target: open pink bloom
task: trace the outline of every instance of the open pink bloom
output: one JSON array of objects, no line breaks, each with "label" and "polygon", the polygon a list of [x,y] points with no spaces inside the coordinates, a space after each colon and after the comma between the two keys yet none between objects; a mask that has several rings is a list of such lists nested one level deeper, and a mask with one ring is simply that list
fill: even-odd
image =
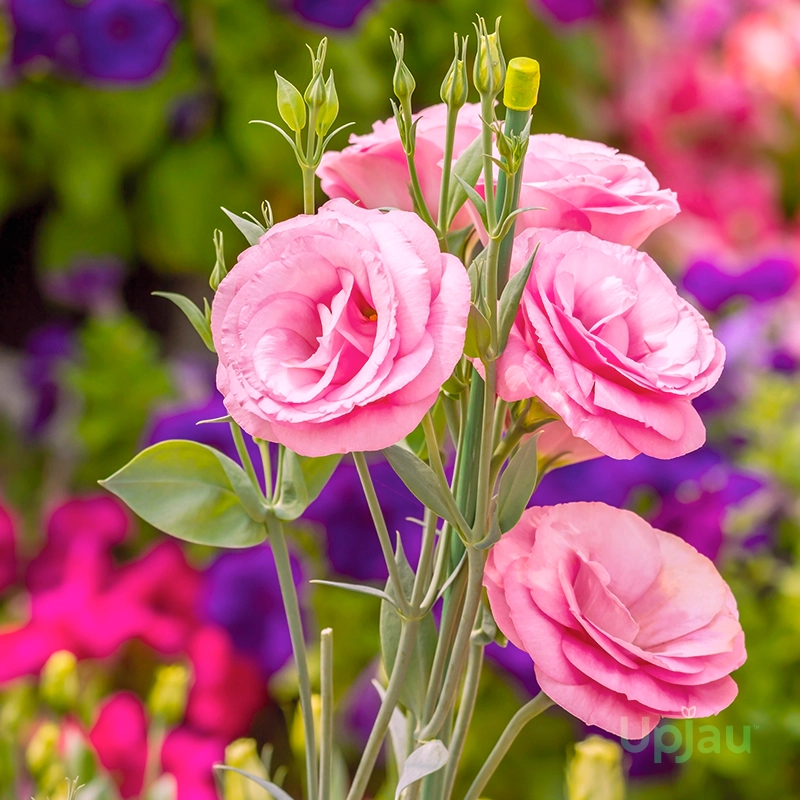
[{"label": "open pink bloom", "polygon": [[509,402],[536,396],[561,416],[572,432],[605,454],[618,459],[629,459],[641,453],[668,460],[699,448],[705,440],[705,427],[690,401],[713,386],[721,375],[725,352],[700,313],[680,297],[667,276],[649,256],[625,246],[603,241],[587,233],[526,229],[516,238],[511,265],[512,275],[522,268],[539,242],[540,248],[505,350],[498,361],[498,395]]},{"label": "open pink bloom", "polygon": [[[350,136],[350,146],[339,152],[329,151],[324,154],[317,172],[323,191],[331,198],[342,197],[367,208],[393,207],[409,211],[414,210],[409,188],[410,176],[396,121],[393,117],[384,122],[376,121],[370,134]],[[415,161],[423,196],[434,217],[438,208],[446,128],[447,108],[443,103],[424,109],[414,117],[419,120],[417,127]],[[456,132],[453,155],[455,160],[481,133],[480,105],[467,103],[460,111]],[[470,224],[466,209],[462,208],[453,223],[454,229]]]},{"label": "open pink bloom", "polygon": [[712,562],[677,536],[657,530],[635,514],[599,502],[528,508],[518,525],[502,537],[489,556],[484,581],[497,625],[512,643],[532,656],[537,681],[547,696],[582,721],[633,740],[647,735],[662,717],[705,716],[717,713],[733,701],[738,688],[729,674],[746,660],[743,634],[734,597]]},{"label": "open pink bloom", "polygon": [[548,423],[541,428],[538,435],[537,449],[539,456],[557,460],[559,466],[578,463],[600,457],[604,455],[587,441],[573,435],[569,427],[562,420],[557,420]]},{"label": "open pink bloom", "polygon": [[[558,134],[539,134],[531,136],[523,167],[520,207],[534,207],[545,209],[522,213],[517,220],[517,232],[531,227],[586,231],[602,239],[636,247],[642,243],[655,229],[674,218],[680,209],[674,191],[659,188],[659,183],[642,161],[598,142],[575,139]],[[477,187],[483,191],[481,181]]]},{"label": "open pink bloom", "polygon": [[457,257],[440,253],[435,233],[413,212],[366,210],[341,199],[327,202],[315,216],[302,216],[277,224],[261,237],[259,244],[246,250],[219,287],[213,303],[211,325],[219,361],[216,381],[230,415],[251,435],[284,444],[302,455],[316,456],[389,447],[411,432],[436,400],[439,389],[462,355],[471,288],[465,269]]}]

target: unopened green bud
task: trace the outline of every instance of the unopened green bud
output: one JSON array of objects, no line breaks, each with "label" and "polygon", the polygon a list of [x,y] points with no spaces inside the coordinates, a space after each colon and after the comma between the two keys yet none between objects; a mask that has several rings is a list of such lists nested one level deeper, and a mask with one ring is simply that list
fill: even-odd
[{"label": "unopened green bud", "polygon": [[525,57],[517,57],[509,61],[503,98],[503,103],[507,108],[519,111],[526,111],[532,109],[537,104],[540,81],[540,66],[538,61]]},{"label": "unopened green bud", "polygon": [[0,704],[0,730],[10,735],[14,735],[33,718],[37,711],[38,702],[35,687],[26,679],[16,682],[2,697]]},{"label": "unopened green bud", "polygon": [[478,22],[475,26],[478,36],[478,49],[474,64],[473,79],[476,88],[482,96],[489,95],[493,100],[504,87],[506,71],[506,65],[499,37],[499,30],[500,18],[496,19],[495,31],[489,35],[484,18],[479,17]]},{"label": "unopened green bud", "polygon": [[212,290],[216,292],[219,285],[228,272],[225,260],[224,251],[224,240],[222,231],[216,229],[213,236],[216,256],[215,265],[209,279],[209,284]]},{"label": "unopened green bud", "polygon": [[44,722],[35,732],[26,749],[25,755],[26,763],[31,774],[37,777],[44,775],[47,770],[58,758],[58,746],[60,735],[59,726],[52,722]]},{"label": "unopened green bud", "polygon": [[393,91],[400,101],[404,109],[410,109],[410,99],[416,87],[416,83],[412,74],[404,62],[404,40],[403,35],[394,30],[390,41],[396,60],[396,65],[393,80]]},{"label": "unopened green bud", "polygon": [[333,72],[331,70],[328,80],[324,83],[325,93],[325,100],[320,109],[316,123],[316,131],[319,136],[324,136],[330,129],[338,116],[339,108],[339,101],[334,80]]},{"label": "unopened green bud", "polygon": [[566,778],[568,800],[624,800],[625,792],[625,784],[622,766],[622,749],[619,744],[594,734],[575,746],[575,753],[567,767]]},{"label": "unopened green bud", "polygon": [[[241,738],[228,745],[225,750],[225,764],[242,770],[256,777],[267,780],[268,776],[265,766],[258,756],[255,740],[250,738]],[[223,784],[224,800],[272,800],[271,795],[264,789],[238,773],[225,770]]]},{"label": "unopened green bud", "polygon": [[303,97],[297,88],[290,82],[285,79],[276,71],[275,76],[277,80],[277,103],[279,112],[283,120],[290,129],[295,132],[299,132],[306,126],[306,108]]},{"label": "unopened green bud", "polygon": [[464,37],[461,52],[459,48],[458,34],[454,34],[455,52],[454,59],[445,77],[440,90],[440,96],[443,102],[450,108],[460,109],[467,101],[469,88],[466,61],[466,56],[468,37]]},{"label": "unopened green bud", "polygon": [[156,672],[155,681],[147,702],[148,710],[153,717],[161,720],[168,725],[174,725],[181,721],[185,712],[190,678],[188,670],[185,666],[177,664],[159,667]]},{"label": "unopened green bud", "polygon": [[77,671],[77,660],[73,653],[63,650],[55,653],[48,659],[42,670],[40,681],[40,695],[55,711],[64,712],[74,708],[77,702],[79,691],[79,683]]},{"label": "unopened green bud", "polygon": [[311,112],[313,120],[315,114],[318,115],[326,100],[326,84],[322,78],[327,47],[327,38],[323,38],[320,42],[316,53],[309,47],[312,63],[312,77],[304,93],[303,97]]}]

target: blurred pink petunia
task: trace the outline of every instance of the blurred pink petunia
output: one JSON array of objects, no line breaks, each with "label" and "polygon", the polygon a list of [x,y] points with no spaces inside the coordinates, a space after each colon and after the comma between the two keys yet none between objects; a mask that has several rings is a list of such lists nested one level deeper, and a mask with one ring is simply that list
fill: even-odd
[{"label": "blurred pink petunia", "polygon": [[539,243],[540,247],[505,350],[498,362],[498,395],[508,402],[537,397],[559,414],[574,435],[585,440],[602,453],[623,460],[643,453],[667,460],[699,448],[705,440],[705,428],[690,401],[713,386],[721,375],[725,352],[698,311],[678,295],[673,284],[649,256],[631,248],[598,239],[588,233],[527,229],[516,238],[511,269],[513,275],[524,265]]},{"label": "blurred pink petunia", "polygon": [[484,579],[495,620],[509,640],[532,657],[536,678],[544,694],[582,721],[630,739],[641,739],[664,717],[681,718],[687,708],[700,717],[716,714],[732,702],[738,689],[729,674],[744,663],[746,654],[734,596],[712,563],[679,537],[656,529],[636,515],[598,502],[529,508],[519,523],[491,551]]},{"label": "blurred pink petunia", "polygon": [[340,199],[327,202],[315,216],[301,216],[275,225],[244,253],[222,282],[213,301],[211,327],[219,359],[217,382],[230,415],[251,435],[281,443],[303,455],[312,456],[387,448],[410,433],[437,399],[440,387],[460,358],[464,342],[471,289],[465,268],[455,256],[440,253],[436,234],[416,215],[410,212],[367,210]]}]

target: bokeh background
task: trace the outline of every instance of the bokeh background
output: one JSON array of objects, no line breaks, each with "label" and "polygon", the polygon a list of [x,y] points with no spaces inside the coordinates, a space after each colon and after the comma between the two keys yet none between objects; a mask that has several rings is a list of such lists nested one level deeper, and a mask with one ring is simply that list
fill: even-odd
[{"label": "bokeh background", "polygon": [[[676,461],[587,462],[548,475],[533,501],[543,503],[591,498],[634,509],[714,559],[736,591],[750,658],[737,675],[740,698],[714,722],[731,728],[737,747],[749,736],[749,753],[720,752],[656,759],[652,747],[626,759],[630,797],[723,800],[800,797],[800,309],[798,219],[800,200],[800,7],[795,0],[177,0],[4,0],[0,5],[0,619],[0,798],[64,796],[63,776],[80,774],[104,799],[139,797],[154,725],[144,704],[160,664],[186,664],[194,675],[184,719],[169,728],[158,769],[175,775],[178,800],[210,800],[218,796],[210,768],[235,738],[249,736],[273,749],[273,765],[286,765],[285,785],[296,793],[302,772],[295,718],[296,689],[270,548],[227,553],[180,545],[133,519],[95,485],[150,442],[185,436],[234,453],[227,426],[194,424],[225,413],[213,385],[214,363],[182,316],[153,290],[180,291],[201,302],[214,261],[213,230],[223,230],[229,264],[246,243],[219,208],[256,213],[267,198],[279,220],[301,211],[300,173],[280,136],[251,119],[277,120],[274,70],[303,86],[311,71],[306,47],[327,34],[344,120],[360,134],[388,115],[393,60],[387,39],[391,26],[406,34],[406,60],[417,78],[416,107],[438,102],[439,84],[452,57],[452,32],[470,33],[474,15],[501,16],[505,55],[531,55],[541,62],[543,81],[532,130],[602,140],[645,160],[662,184],[677,191],[683,212],[645,245],[707,317],[728,349],[728,368],[719,386],[698,401],[710,434],[706,448]],[[377,605],[374,600],[307,584],[311,577],[349,576],[381,584],[384,570],[352,465],[345,462],[292,539],[310,634],[329,624],[337,630],[335,668],[342,758],[352,763],[376,711]],[[589,731],[557,711],[528,727],[486,793],[493,800],[563,798],[563,770],[571,745]],[[465,757],[466,778],[474,774],[510,715],[536,687],[528,657],[493,644]],[[386,467],[376,464],[376,480],[391,522],[413,555],[415,503]],[[40,687],[40,673],[52,654],[64,649],[78,657],[78,699],[61,706]],[[56,725],[57,739],[44,742],[43,723]]]}]

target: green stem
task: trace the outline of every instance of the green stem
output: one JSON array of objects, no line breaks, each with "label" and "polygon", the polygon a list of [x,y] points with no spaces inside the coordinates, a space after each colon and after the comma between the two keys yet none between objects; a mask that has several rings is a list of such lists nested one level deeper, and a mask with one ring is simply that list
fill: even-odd
[{"label": "green stem", "polygon": [[388,729],[392,714],[398,703],[415,645],[419,622],[416,618],[404,621],[399,641],[395,662],[383,700],[354,777],[346,800],[362,800]]},{"label": "green stem", "polygon": [[[508,281],[510,262],[514,236],[515,222],[501,243],[498,266],[498,288],[501,293]],[[531,111],[518,111],[507,108],[506,113],[504,131],[506,135],[520,135],[525,128],[530,117]],[[518,207],[521,189],[523,164],[513,180],[510,195],[509,213]],[[498,203],[505,205],[507,186],[507,177],[502,171],[498,177]]]},{"label": "green stem", "polygon": [[302,166],[303,188],[304,213],[312,216],[315,212],[315,171],[313,167]]},{"label": "green stem", "polygon": [[319,800],[329,800],[331,793],[333,746],[333,631],[330,627],[322,631],[320,637],[320,670],[321,692],[321,727],[319,789]]},{"label": "green stem", "polygon": [[466,794],[464,800],[478,800],[483,790],[518,735],[527,723],[554,704],[547,696],[540,692],[537,696],[520,709],[516,713],[509,722]]},{"label": "green stem", "polygon": [[161,765],[161,756],[166,735],[166,727],[164,721],[157,717],[152,720],[147,739],[147,751],[144,776],[140,796],[141,800],[146,800],[149,790],[158,777]]},{"label": "green stem", "polygon": [[440,796],[442,800],[449,800],[452,793],[459,764],[466,738],[472,718],[477,698],[483,661],[484,649],[483,645],[471,643],[466,674],[460,704],[452,737],[449,748],[449,757],[444,776],[444,787]]},{"label": "green stem", "polygon": [[[412,591],[411,603],[412,615],[417,616],[422,612],[427,613],[429,609],[424,605],[424,595],[433,560],[434,548],[436,541],[436,529],[438,518],[430,509],[426,509],[425,525],[419,561]],[[431,580],[435,577],[435,573]]]},{"label": "green stem", "polygon": [[432,739],[438,734],[445,722],[454,702],[461,680],[464,666],[468,653],[471,633],[481,601],[483,571],[487,554],[471,547],[468,552],[468,579],[463,611],[453,644],[450,662],[435,711],[417,739],[425,740]]},{"label": "green stem", "polygon": [[492,486],[490,482],[491,472],[491,460],[494,447],[493,436],[493,424],[496,378],[496,363],[488,360],[485,364],[486,377],[484,385],[485,393],[483,407],[483,416],[481,428],[482,434],[482,445],[479,455],[478,476],[476,496],[476,508],[473,529],[476,533],[476,540],[481,540],[490,530],[489,510]]},{"label": "green stem", "polygon": [[258,495],[262,494],[261,488],[251,459],[244,440],[241,428],[235,421],[231,421],[230,425],[237,453],[245,471],[252,483]]},{"label": "green stem", "polygon": [[442,171],[442,178],[440,188],[439,204],[437,220],[445,245],[447,232],[451,221],[446,217],[448,206],[454,143],[459,109],[450,105],[448,107],[446,132]]},{"label": "green stem", "polygon": [[273,497],[273,481],[272,474],[271,455],[269,449],[269,442],[261,439],[257,439],[258,445],[260,451],[265,483],[265,496],[268,503],[272,501]]},{"label": "green stem", "polygon": [[402,582],[388,530],[365,458],[364,453],[354,451],[353,456],[376,531],[378,535],[381,547],[397,602],[400,607],[400,611],[403,616],[409,616],[410,608],[402,587]]},{"label": "green stem", "polygon": [[488,231],[494,230],[496,223],[495,194],[492,154],[493,141],[492,128],[488,125],[492,122],[494,115],[494,98],[486,95],[481,98],[481,115],[484,121],[482,125],[483,167]]},{"label": "green stem", "polygon": [[301,712],[303,719],[306,748],[306,775],[309,800],[317,800],[316,754],[315,729],[312,702],[311,684],[309,675],[307,654],[300,610],[282,523],[272,515],[268,515],[266,523],[273,554],[290,635],[294,658],[297,665]]}]

